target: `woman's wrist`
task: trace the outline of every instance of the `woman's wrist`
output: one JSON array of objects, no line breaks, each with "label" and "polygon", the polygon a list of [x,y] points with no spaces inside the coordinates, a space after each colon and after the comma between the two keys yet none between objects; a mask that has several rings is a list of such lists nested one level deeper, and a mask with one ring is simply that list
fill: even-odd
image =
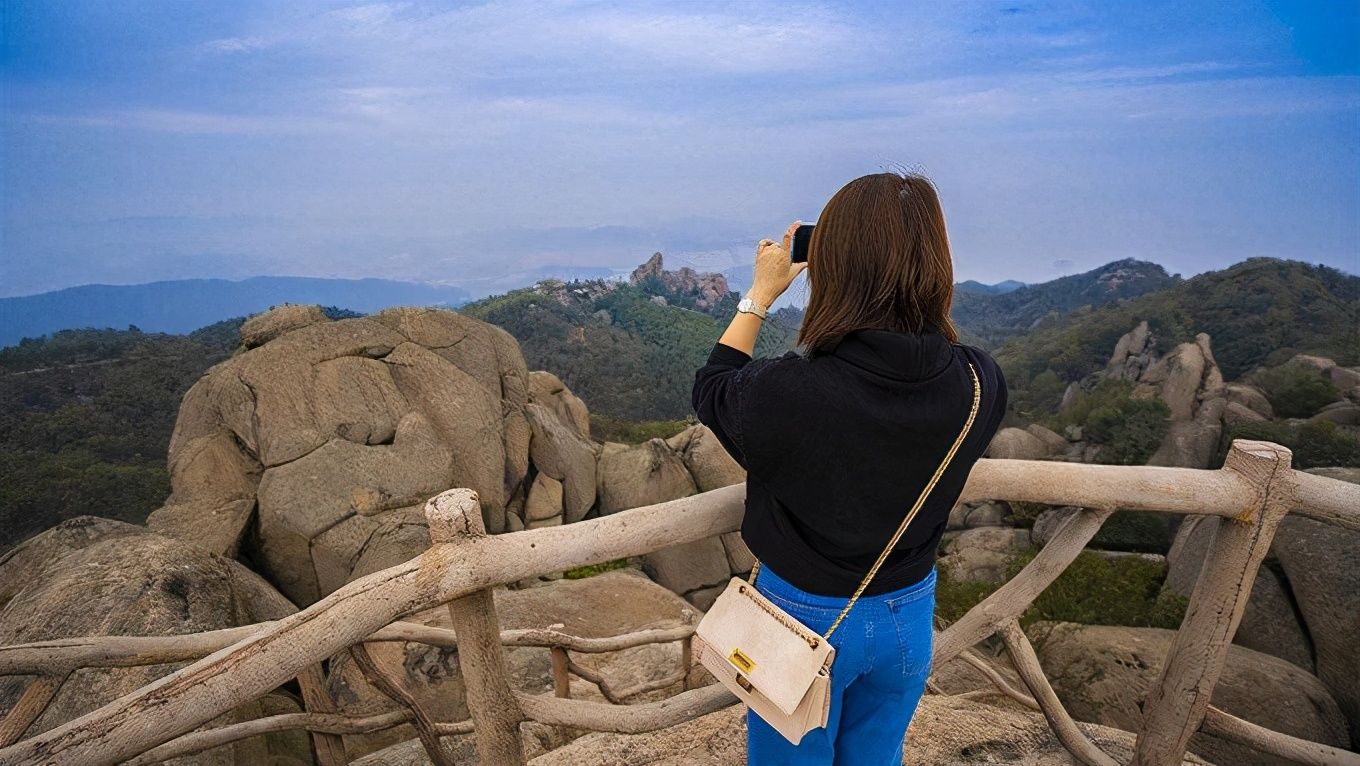
[{"label": "woman's wrist", "polygon": [[746,292],[745,296],[750,298],[755,302],[767,309],[771,306],[778,296],[772,296],[768,292],[759,290],[753,287]]}]

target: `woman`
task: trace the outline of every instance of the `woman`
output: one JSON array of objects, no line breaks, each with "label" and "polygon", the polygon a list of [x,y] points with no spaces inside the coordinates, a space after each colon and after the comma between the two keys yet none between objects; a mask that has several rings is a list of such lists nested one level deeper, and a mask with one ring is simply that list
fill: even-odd
[{"label": "woman", "polygon": [[[902,764],[903,740],[931,671],[936,551],[950,512],[975,464],[999,426],[1007,404],[1005,381],[995,361],[981,349],[960,343],[950,317],[954,277],[943,213],[932,182],[917,174],[881,173],[858,178],[840,189],[825,206],[813,231],[806,263],[791,264],[789,247],[797,222],[785,233],[783,246],[763,239],[758,247],[750,304],[741,307],[695,376],[692,402],[698,418],[747,472],[747,494],[741,536],[760,563],[755,588],[813,630],[825,633],[878,557],[959,434],[973,404],[972,362],[981,386],[981,401],[972,429],[913,521],[830,640],[836,649],[828,727],[811,730],[796,747],[748,709],[748,756],[750,764]],[[779,357],[751,359],[765,309],[806,269],[810,291],[798,340],[806,355],[791,351]]]}]

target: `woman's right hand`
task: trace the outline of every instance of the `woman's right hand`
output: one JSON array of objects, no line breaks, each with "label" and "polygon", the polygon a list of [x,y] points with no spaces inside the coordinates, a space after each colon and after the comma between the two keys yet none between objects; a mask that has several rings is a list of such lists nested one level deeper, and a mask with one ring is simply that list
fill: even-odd
[{"label": "woman's right hand", "polygon": [[807,262],[791,263],[792,239],[801,222],[796,220],[785,232],[782,245],[768,239],[762,239],[757,247],[753,283],[749,293],[755,300],[768,307],[784,293],[792,282],[807,266]]}]

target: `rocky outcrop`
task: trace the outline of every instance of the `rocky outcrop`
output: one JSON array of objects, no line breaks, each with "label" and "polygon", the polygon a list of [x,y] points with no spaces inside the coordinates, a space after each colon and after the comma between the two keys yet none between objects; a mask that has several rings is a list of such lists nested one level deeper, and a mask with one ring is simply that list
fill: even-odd
[{"label": "rocky outcrop", "polygon": [[690,267],[685,266],[676,271],[667,271],[663,269],[661,252],[656,252],[645,262],[636,268],[630,275],[630,283],[636,285],[651,279],[659,280],[668,293],[692,297],[696,310],[710,310],[730,292],[726,277],[719,273],[699,273]]},{"label": "rocky outcrop", "polygon": [[[1140,729],[1143,717],[1142,703],[1157,679],[1175,632],[1166,629],[1079,625],[1074,623],[1038,622],[1029,629],[1045,672],[1061,701],[1074,718],[1132,731]],[[1231,644],[1223,671],[1210,702],[1228,713],[1292,736],[1344,748],[1350,746],[1345,719],[1332,695],[1318,679],[1289,662]],[[1216,763],[1249,766],[1284,766],[1288,761],[1198,731],[1191,737],[1189,748]]]},{"label": "rocky outcrop", "polygon": [[1146,368],[1138,377],[1132,394],[1133,398],[1160,398],[1170,410],[1170,427],[1159,448],[1148,460],[1149,465],[1208,468],[1217,452],[1223,429],[1223,413],[1228,401],[1225,382],[1211,351],[1210,336],[1200,332],[1193,343],[1182,343]]},{"label": "rocky outcrop", "polygon": [[1279,562],[1315,652],[1316,674],[1336,698],[1348,720],[1353,741],[1360,742],[1360,683],[1360,646],[1356,640],[1360,633],[1360,533],[1292,514],[1281,523],[1272,542],[1271,553]]},{"label": "rocky outcrop", "polygon": [[[246,555],[295,602],[307,605],[356,577],[414,558],[430,545],[421,508],[428,498],[454,486],[477,490],[487,530],[492,534],[557,525],[674,499],[744,481],[746,475],[706,427],[697,424],[669,438],[631,445],[593,441],[587,405],[551,372],[527,370],[516,341],[499,328],[449,310],[393,309],[367,317],[329,321],[318,307],[284,306],[248,321],[250,330],[238,354],[208,371],[185,395],[170,447],[172,495],[147,521],[151,528],[220,555]],[[647,573],[704,607],[737,568],[749,570],[753,558],[735,533],[644,556]],[[638,274],[672,279],[656,260]],[[690,271],[680,270],[675,289],[691,288]]]},{"label": "rocky outcrop", "polygon": [[549,399],[548,403],[530,402],[523,409],[530,431],[529,456],[537,471],[561,483],[563,495],[558,514],[567,522],[581,521],[596,503],[599,487],[597,457],[599,447],[587,435],[583,436],[573,421],[565,421],[557,415]]},{"label": "rocky outcrop", "polygon": [[[91,517],[78,517],[36,536],[0,558],[0,577],[7,599],[0,613],[0,645],[96,635],[163,636],[214,630],[285,617],[296,609],[256,575],[237,562],[129,524]],[[189,663],[182,662],[127,668],[86,668],[71,675],[27,734],[31,736],[74,719]],[[311,763],[310,748],[304,731],[288,731],[259,736],[214,749],[173,763],[216,764]],[[278,694],[245,704],[208,724],[212,727],[278,713],[300,712],[296,701]],[[17,700],[26,678],[0,678],[0,709],[9,709]]]},{"label": "rocky outcrop", "polygon": [[1152,365],[1155,355],[1155,341],[1149,329],[1148,321],[1144,320],[1118,340],[1104,371],[1105,378],[1135,381]]}]

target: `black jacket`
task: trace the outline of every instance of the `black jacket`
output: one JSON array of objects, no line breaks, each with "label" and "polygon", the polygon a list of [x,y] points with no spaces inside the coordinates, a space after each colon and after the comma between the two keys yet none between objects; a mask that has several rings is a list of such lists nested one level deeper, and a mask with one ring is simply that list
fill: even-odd
[{"label": "black jacket", "polygon": [[780,357],[758,359],[718,342],[696,375],[691,400],[698,420],[706,425],[747,473],[746,507],[740,534],[756,557],[783,578],[809,593],[849,597],[882,551],[961,430],[972,403],[972,384],[966,363],[973,362],[982,388],[979,410],[969,434],[923,506],[863,594],[875,595],[912,585],[930,573],[949,514],[976,460],[982,455],[1001,422],[1008,400],[1003,372],[989,354],[973,346],[952,343],[935,327],[920,335],[873,329],[855,330],[841,337],[834,347],[806,356],[792,350]]}]

